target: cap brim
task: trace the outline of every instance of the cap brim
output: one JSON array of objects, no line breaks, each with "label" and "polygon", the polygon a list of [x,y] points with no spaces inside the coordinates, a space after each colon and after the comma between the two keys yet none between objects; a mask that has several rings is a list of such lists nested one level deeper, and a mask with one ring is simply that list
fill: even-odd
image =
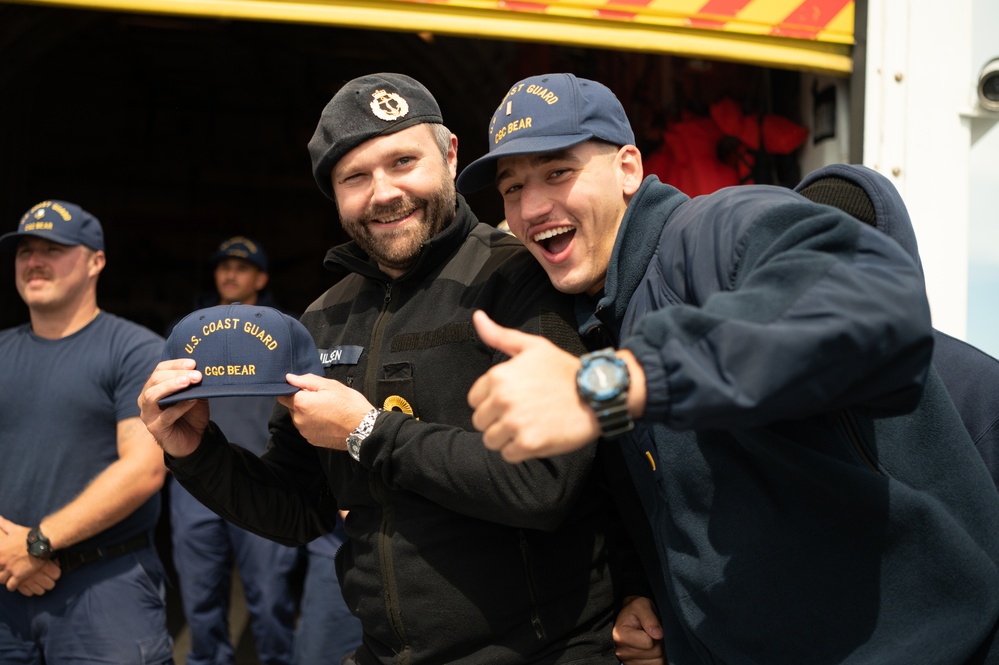
[{"label": "cap brim", "polygon": [[164,407],[184,401],[199,399],[245,396],[278,396],[294,394],[300,389],[285,382],[266,384],[257,384],[242,386],[208,386],[196,385],[172,394],[158,401],[159,407]]},{"label": "cap brim", "polygon": [[241,256],[222,254],[216,254],[209,258],[208,266],[214,270],[223,260],[232,259],[244,262],[262,272],[268,272],[268,268],[260,262],[256,260]]},{"label": "cap brim", "polygon": [[15,241],[23,237],[38,237],[71,247],[85,244],[77,240],[68,238],[60,234],[49,231],[43,232],[29,232],[15,231],[0,236],[0,250],[4,250],[13,246]]},{"label": "cap brim", "polygon": [[527,137],[519,139],[510,139],[501,146],[472,162],[461,172],[456,180],[456,187],[463,194],[471,194],[495,183],[496,171],[496,161],[502,157],[553,152],[575,146],[595,137],[592,133],[538,137]]}]

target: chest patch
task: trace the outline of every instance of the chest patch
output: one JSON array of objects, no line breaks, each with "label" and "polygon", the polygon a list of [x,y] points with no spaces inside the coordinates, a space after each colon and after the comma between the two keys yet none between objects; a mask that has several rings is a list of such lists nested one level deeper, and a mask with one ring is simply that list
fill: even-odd
[{"label": "chest patch", "polygon": [[351,345],[339,346],[328,349],[319,349],[321,364],[326,368],[336,365],[356,365],[359,361],[361,355],[364,347]]}]

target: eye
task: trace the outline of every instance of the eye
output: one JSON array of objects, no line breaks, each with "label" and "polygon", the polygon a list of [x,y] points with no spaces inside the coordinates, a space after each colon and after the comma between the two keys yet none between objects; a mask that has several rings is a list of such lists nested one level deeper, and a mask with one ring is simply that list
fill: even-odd
[{"label": "eye", "polygon": [[553,169],[553,170],[549,172],[548,179],[551,180],[556,180],[563,176],[571,171],[571,169],[564,167]]},{"label": "eye", "polygon": [[505,197],[514,194],[522,190],[523,185],[519,184],[505,185],[502,184],[498,186],[501,196]]}]

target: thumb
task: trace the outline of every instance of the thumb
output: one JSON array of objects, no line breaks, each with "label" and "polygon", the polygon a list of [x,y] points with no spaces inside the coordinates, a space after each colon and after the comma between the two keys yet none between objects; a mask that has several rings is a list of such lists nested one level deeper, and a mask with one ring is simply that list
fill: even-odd
[{"label": "thumb", "polygon": [[326,379],[313,374],[298,375],[290,373],[286,375],[286,381],[291,385],[300,389],[315,392],[321,390]]},{"label": "thumb", "polygon": [[484,311],[478,310],[473,313],[473,322],[479,336],[485,344],[512,357],[522,352],[533,345],[535,336],[510,328],[506,328],[492,321]]},{"label": "thumb", "polygon": [[15,526],[14,524],[2,516],[0,516],[0,531],[6,534],[10,534],[11,528]]},{"label": "thumb", "polygon": [[658,618],[654,616],[640,616],[642,627],[647,634],[654,639],[658,640],[662,639],[664,635],[661,623]]}]

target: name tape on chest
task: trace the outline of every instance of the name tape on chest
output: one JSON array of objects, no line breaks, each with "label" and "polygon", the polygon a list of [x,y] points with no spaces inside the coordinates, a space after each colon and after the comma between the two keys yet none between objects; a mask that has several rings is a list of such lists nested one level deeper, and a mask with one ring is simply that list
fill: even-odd
[{"label": "name tape on chest", "polygon": [[327,368],[336,365],[356,365],[359,361],[364,349],[362,346],[350,345],[343,345],[319,350],[320,360],[323,366]]}]

